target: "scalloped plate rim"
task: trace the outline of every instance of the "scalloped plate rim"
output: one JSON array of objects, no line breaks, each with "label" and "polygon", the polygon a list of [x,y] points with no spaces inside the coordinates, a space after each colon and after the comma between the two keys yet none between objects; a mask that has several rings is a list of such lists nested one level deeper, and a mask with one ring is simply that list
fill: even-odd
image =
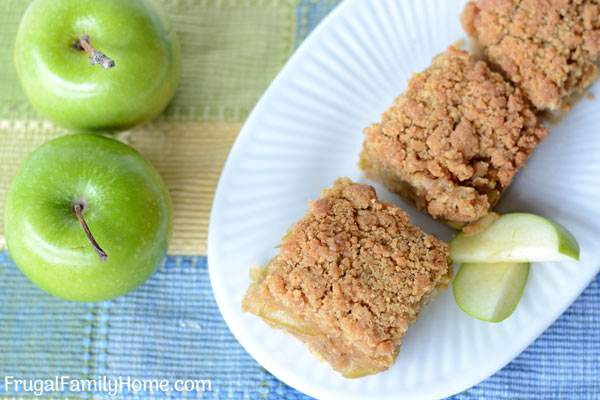
[{"label": "scalloped plate rim", "polygon": [[[223,304],[223,300],[227,295],[221,282],[221,278],[216,271],[219,258],[214,229],[220,218],[220,204],[224,202],[225,188],[232,176],[232,167],[246,143],[250,142],[260,114],[268,103],[273,92],[277,90],[294,70],[321,35],[338,17],[352,8],[359,0],[344,0],[322,20],[309,36],[298,48],[269,86],[248,117],[233,145],[224,165],[215,194],[209,222],[208,257],[209,276],[219,310],[234,336],[240,343],[262,366],[279,379],[288,385],[315,398],[336,399],[339,392],[313,388],[297,376],[281,368],[258,343],[254,343],[246,336],[242,334],[243,328],[242,321],[232,314]],[[432,399],[450,396],[468,389],[491,376],[512,361],[539,337],[558,317],[564,313],[587,287],[585,284],[562,308],[559,315],[537,329],[528,331],[527,339],[522,341],[518,351],[508,353],[498,362],[481,367],[469,377],[435,390],[425,390],[420,393],[411,393],[410,399]],[[377,399],[386,400],[398,399],[397,395],[390,394],[376,397]],[[344,399],[363,399],[360,393],[355,395],[344,393]],[[595,268],[594,276],[600,269],[600,265]]]}]

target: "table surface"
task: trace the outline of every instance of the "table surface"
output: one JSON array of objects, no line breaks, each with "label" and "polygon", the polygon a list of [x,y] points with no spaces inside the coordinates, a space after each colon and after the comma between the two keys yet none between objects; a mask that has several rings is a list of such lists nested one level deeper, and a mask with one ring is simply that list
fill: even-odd
[{"label": "table surface", "polygon": [[[0,232],[0,398],[17,396],[2,378],[9,376],[22,379],[52,379],[58,375],[81,379],[101,376],[140,379],[211,379],[212,390],[208,392],[126,393],[123,398],[307,399],[304,395],[280,382],[257,364],[241,347],[228,330],[214,302],[207,271],[206,232],[212,198],[221,168],[231,145],[252,107],[292,53],[318,23],[339,1],[331,0],[161,0],[182,40],[183,60],[182,82],[174,101],[159,119],[127,132],[117,134],[117,138],[134,146],[157,167],[165,180],[174,200],[174,237],[167,258],[154,277],[133,293],[112,301],[94,304],[70,303],[50,297],[33,286],[17,269],[4,248],[2,224]],[[600,395],[600,280],[596,279],[573,306],[545,333],[516,359],[497,374],[466,392],[456,395],[456,399],[523,398],[598,399]],[[47,122],[31,108],[20,90],[12,62],[13,42],[20,17],[30,0],[3,0],[0,9],[0,206],[3,209],[4,195],[20,162],[36,146],[66,131]],[[85,390],[46,395],[50,398],[105,398],[101,391]]]}]

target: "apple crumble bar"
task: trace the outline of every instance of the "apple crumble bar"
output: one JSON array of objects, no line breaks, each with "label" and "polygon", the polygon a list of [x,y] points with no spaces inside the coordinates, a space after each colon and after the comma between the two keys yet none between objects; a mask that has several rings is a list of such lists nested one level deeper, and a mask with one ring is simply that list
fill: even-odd
[{"label": "apple crumble bar", "polygon": [[260,273],[256,273],[243,302],[243,310],[260,316],[273,327],[285,330],[307,344],[311,350],[347,377],[358,377],[379,372],[392,365],[399,351],[401,340],[408,327],[415,321],[423,304],[440,289],[447,287],[451,274],[447,244],[411,225],[408,217],[401,209],[378,200],[375,191],[371,186],[353,183],[348,178],[341,178],[317,200],[311,203],[307,215],[294,226],[283,239],[279,253]]},{"label": "apple crumble bar", "polygon": [[548,131],[539,123],[531,105],[520,89],[516,88],[497,73],[491,71],[485,62],[473,60],[469,54],[451,46],[447,51],[436,57],[428,69],[413,76],[406,92],[397,98],[391,108],[383,114],[381,122],[366,129],[360,164],[369,177],[382,181],[389,189],[412,200],[419,208],[424,209],[435,218],[444,220],[452,225],[459,226],[476,221],[488,213],[533,150]]},{"label": "apple crumble bar", "polygon": [[582,91],[591,84],[598,74],[597,62],[600,56],[600,3],[596,0],[478,0],[468,2],[461,19],[466,32],[478,42],[491,62],[498,66],[511,80],[525,91],[530,100],[538,109],[553,110],[567,107],[567,100],[574,94]]}]

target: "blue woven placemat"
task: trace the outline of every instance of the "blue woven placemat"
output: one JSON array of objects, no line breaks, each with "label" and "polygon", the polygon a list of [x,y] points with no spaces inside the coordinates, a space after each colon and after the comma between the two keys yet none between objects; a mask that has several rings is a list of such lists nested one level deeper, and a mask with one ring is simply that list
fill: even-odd
[{"label": "blue woven placemat", "polygon": [[[218,310],[211,291],[205,257],[169,257],[151,280],[133,293],[117,300],[94,305],[71,303],[52,298],[29,284],[5,253],[0,253],[2,268],[0,290],[0,352],[2,359],[0,377],[8,375],[21,378],[49,378],[59,374],[77,378],[130,376],[136,379],[211,379],[212,392],[155,393],[152,398],[283,399],[309,399],[302,394],[284,385],[258,365],[242,348],[228,330]],[[521,355],[497,374],[466,392],[456,396],[455,399],[599,399],[600,392],[600,279],[596,279],[577,301],[558,321]],[[94,392],[70,393],[71,398],[92,398]],[[125,398],[145,398],[150,393],[142,393]],[[0,394],[4,393],[4,382],[0,380]]]}]

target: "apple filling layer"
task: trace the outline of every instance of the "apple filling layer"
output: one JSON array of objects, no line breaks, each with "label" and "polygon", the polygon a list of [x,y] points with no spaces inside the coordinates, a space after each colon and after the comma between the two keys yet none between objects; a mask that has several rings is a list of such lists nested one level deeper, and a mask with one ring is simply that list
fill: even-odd
[{"label": "apple filling layer", "polygon": [[295,225],[283,239],[280,252],[261,273],[255,273],[243,303],[243,309],[259,316],[274,328],[283,329],[306,343],[311,350],[346,377],[358,377],[379,372],[392,365],[399,351],[402,338],[407,329],[416,319],[422,306],[439,290],[446,287],[451,275],[447,245],[411,224],[406,214],[398,208],[377,200],[373,187],[353,183],[347,179],[338,179],[332,188],[324,191],[320,199],[311,203],[309,213]]}]

